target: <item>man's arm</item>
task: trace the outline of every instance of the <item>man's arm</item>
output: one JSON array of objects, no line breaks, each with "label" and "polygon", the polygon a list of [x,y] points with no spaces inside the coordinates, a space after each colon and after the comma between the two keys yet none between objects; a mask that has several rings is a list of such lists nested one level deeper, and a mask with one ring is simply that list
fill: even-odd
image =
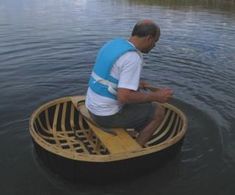
[{"label": "man's arm", "polygon": [[149,84],[149,83],[143,80],[140,80],[139,85],[139,89],[144,89],[152,85]]},{"label": "man's arm", "polygon": [[162,103],[165,103],[169,101],[173,94],[173,90],[166,88],[159,89],[158,91],[152,92],[141,92],[128,89],[124,88],[118,88],[117,94],[118,102],[119,100],[122,104],[135,103],[141,103],[155,101]]}]

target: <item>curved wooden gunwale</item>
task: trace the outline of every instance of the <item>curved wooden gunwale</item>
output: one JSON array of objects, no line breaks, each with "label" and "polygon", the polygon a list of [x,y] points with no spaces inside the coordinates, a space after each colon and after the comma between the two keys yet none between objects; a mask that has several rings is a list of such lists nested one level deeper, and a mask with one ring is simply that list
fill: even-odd
[{"label": "curved wooden gunwale", "polygon": [[[126,153],[108,154],[91,154],[87,151],[82,153],[76,152],[76,148],[70,147],[70,149],[62,149],[63,143],[60,143],[60,139],[56,139],[54,144],[50,143],[45,139],[53,141],[53,137],[48,137],[39,133],[38,129],[37,131],[38,126],[43,129],[45,133],[51,134],[62,138],[67,136],[68,140],[68,144],[73,145],[80,141],[72,134],[74,134],[73,130],[65,131],[65,126],[61,125],[61,130],[59,134],[55,135],[56,128],[58,120],[58,114],[60,107],[59,105],[66,102],[71,104],[70,117],[74,117],[73,108],[74,110],[73,103],[75,106],[77,102],[85,99],[85,96],[74,96],[70,97],[65,97],[54,100],[47,103],[41,106],[36,110],[35,110],[31,116],[29,125],[30,133],[35,143],[51,153],[73,160],[77,161],[96,162],[108,162],[124,160],[133,158],[158,152],[163,150],[177,143],[182,140],[186,132],[187,126],[187,120],[183,112],[178,109],[174,106],[169,104],[163,104],[163,106],[171,110],[173,114],[176,114],[176,119],[171,117],[171,121],[173,124],[173,120],[181,120],[181,125],[178,122],[177,126],[182,126],[177,132],[175,132],[177,127],[174,125],[174,130],[168,138],[164,141],[155,145],[150,144],[155,141],[149,140],[150,146]],[[47,128],[41,124],[43,123],[38,121],[39,125],[35,124],[40,114],[45,111]],[[48,109],[55,106],[54,117],[53,121],[50,123],[49,117],[49,113]],[[62,112],[63,112],[61,120],[63,121],[66,119],[62,117],[65,115],[67,104],[63,104]],[[70,124],[74,125],[74,121],[70,119]],[[155,139],[159,139],[162,137],[158,137]],[[81,123],[81,120],[78,121]]]}]

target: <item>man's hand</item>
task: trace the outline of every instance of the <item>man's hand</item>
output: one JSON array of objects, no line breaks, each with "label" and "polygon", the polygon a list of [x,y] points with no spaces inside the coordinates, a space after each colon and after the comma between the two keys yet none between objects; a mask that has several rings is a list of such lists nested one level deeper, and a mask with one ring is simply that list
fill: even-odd
[{"label": "man's hand", "polygon": [[173,94],[173,90],[168,88],[161,88],[156,91],[154,92],[151,92],[151,95],[154,100],[160,102],[160,103],[164,103],[168,102],[171,97],[172,99]]}]

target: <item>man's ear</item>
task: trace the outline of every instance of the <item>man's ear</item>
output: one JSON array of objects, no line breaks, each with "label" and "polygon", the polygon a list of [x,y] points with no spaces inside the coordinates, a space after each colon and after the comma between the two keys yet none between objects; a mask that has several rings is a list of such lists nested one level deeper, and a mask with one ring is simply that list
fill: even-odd
[{"label": "man's ear", "polygon": [[153,37],[152,35],[147,35],[146,38],[147,41],[152,41]]}]

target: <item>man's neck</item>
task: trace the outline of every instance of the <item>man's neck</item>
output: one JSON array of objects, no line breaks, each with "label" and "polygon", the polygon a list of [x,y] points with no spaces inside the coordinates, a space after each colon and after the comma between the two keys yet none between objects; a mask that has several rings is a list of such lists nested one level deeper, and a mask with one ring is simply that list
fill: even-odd
[{"label": "man's neck", "polygon": [[133,36],[131,36],[128,41],[134,45],[140,52],[141,50],[141,39],[137,37]]}]

